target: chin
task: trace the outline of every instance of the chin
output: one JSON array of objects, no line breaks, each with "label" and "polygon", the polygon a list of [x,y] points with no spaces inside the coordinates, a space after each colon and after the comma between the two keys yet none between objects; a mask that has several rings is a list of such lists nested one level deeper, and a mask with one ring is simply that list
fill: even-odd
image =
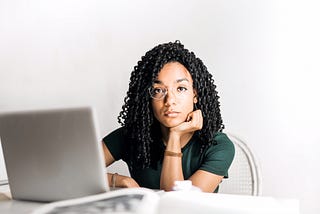
[{"label": "chin", "polygon": [[172,119],[168,120],[165,120],[161,122],[165,127],[170,128],[175,127],[179,125],[184,122],[184,120],[178,119]]}]

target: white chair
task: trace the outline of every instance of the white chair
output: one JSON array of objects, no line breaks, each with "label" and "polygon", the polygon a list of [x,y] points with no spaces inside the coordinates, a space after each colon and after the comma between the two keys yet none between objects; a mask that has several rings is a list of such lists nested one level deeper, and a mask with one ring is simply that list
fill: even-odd
[{"label": "white chair", "polygon": [[261,190],[260,171],[253,154],[249,147],[241,140],[237,137],[231,134],[227,134],[230,140],[234,143],[235,149],[235,156],[233,161],[230,167],[228,172],[229,178],[223,179],[221,184],[219,186],[219,193],[249,195],[257,196],[261,194]]}]

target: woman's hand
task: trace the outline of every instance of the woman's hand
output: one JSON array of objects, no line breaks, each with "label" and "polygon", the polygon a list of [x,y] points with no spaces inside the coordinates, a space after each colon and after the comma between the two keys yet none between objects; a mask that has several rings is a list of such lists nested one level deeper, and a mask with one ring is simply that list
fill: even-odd
[{"label": "woman's hand", "polygon": [[132,178],[131,177],[118,175],[117,178],[118,181],[116,181],[116,186],[120,187],[129,188],[139,187],[138,183]]},{"label": "woman's hand", "polygon": [[[113,185],[115,185],[115,187],[130,188],[139,187],[138,183],[132,178],[127,176],[116,174],[114,174],[108,173],[108,178],[109,184],[112,188]],[[116,176],[113,178],[111,177]],[[113,183],[114,182],[116,183]]]},{"label": "woman's hand", "polygon": [[193,132],[201,129],[203,125],[203,119],[201,110],[198,109],[188,114],[186,121],[182,123],[175,127],[170,128],[170,132],[171,134],[174,133],[178,134],[180,136],[184,135],[182,134]]}]

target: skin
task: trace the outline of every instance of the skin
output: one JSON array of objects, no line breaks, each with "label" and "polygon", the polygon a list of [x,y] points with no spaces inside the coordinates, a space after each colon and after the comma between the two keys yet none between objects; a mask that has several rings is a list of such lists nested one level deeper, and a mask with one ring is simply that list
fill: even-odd
[{"label": "skin", "polygon": [[[163,141],[166,146],[166,150],[177,153],[181,153],[181,149],[187,144],[192,137],[195,131],[200,130],[203,124],[203,119],[201,110],[194,110],[194,105],[197,101],[196,92],[192,87],[193,80],[187,69],[181,64],[177,62],[171,62],[164,65],[164,66],[160,71],[154,85],[155,88],[165,88],[167,92],[166,96],[162,99],[152,99],[152,105],[154,116],[160,123]],[[205,192],[213,192],[221,181],[223,177],[203,170],[197,170],[190,178],[183,178],[182,163],[181,157],[165,156],[164,157],[160,180],[160,188],[166,191],[170,191],[174,185],[174,181],[181,181],[186,179],[191,180],[193,185],[198,187]],[[118,175],[116,181],[116,187],[138,187],[139,185],[130,177]],[[102,142],[106,166],[108,166],[115,161],[107,147]],[[109,184],[111,184],[111,174],[108,173]]]}]

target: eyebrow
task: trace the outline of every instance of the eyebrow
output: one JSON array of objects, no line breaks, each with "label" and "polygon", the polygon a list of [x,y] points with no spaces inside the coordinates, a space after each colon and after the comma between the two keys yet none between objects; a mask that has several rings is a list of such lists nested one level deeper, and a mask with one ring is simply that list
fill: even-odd
[{"label": "eyebrow", "polygon": [[[175,83],[179,83],[185,81],[189,82],[190,81],[186,78],[180,78],[182,79],[177,79],[175,82]],[[163,82],[159,80],[156,79],[156,81],[155,79],[153,83],[156,84],[163,84]]]}]

